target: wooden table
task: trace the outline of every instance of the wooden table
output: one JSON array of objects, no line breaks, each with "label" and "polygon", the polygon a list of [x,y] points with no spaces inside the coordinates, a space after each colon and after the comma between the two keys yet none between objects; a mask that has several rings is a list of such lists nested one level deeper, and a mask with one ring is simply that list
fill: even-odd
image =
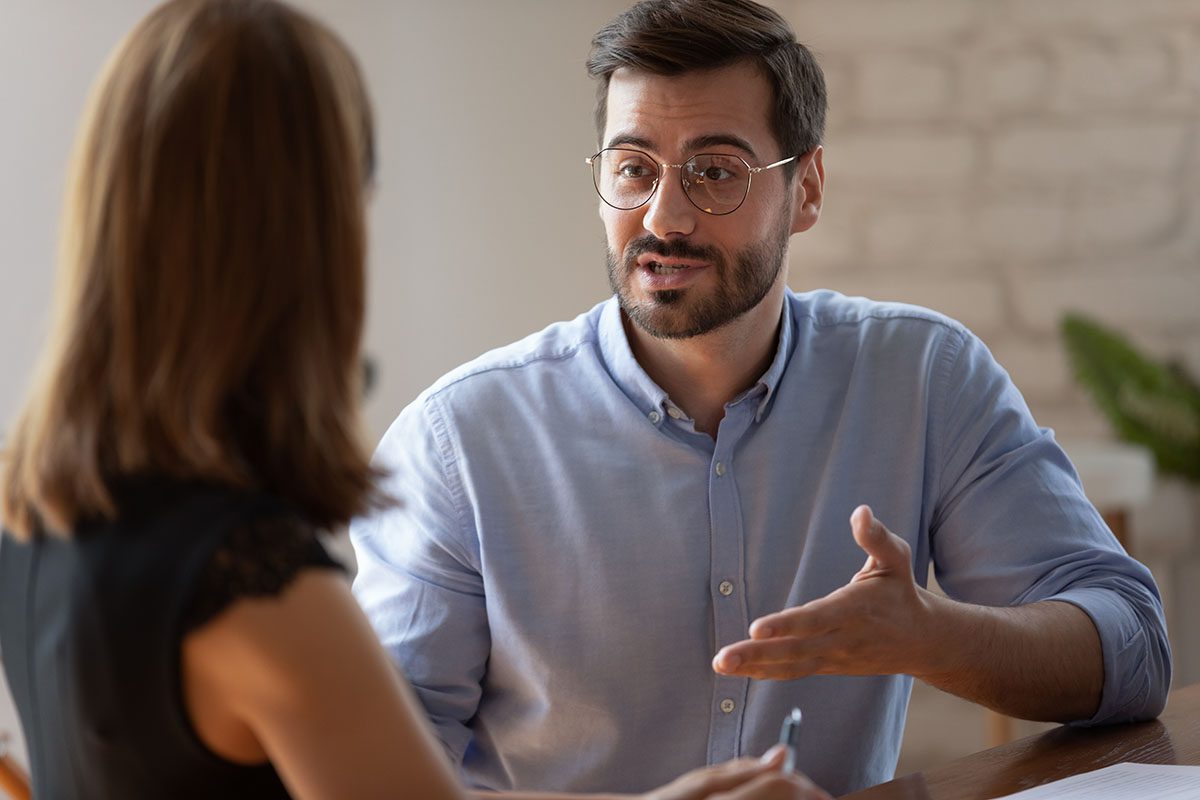
[{"label": "wooden table", "polygon": [[989,800],[1076,774],[1127,761],[1158,764],[1200,765],[1200,683],[1171,692],[1167,707],[1159,719],[1151,722],[1086,729],[1062,727],[971,755],[941,767],[907,775],[869,789],[843,796],[855,800]]}]

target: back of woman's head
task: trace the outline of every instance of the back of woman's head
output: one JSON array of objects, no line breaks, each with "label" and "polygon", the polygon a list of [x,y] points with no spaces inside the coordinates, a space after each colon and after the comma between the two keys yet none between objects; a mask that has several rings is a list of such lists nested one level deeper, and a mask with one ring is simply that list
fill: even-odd
[{"label": "back of woman's head", "polygon": [[8,528],[23,536],[40,527],[67,533],[81,517],[115,513],[111,482],[119,476],[149,473],[226,483],[271,492],[291,501],[316,524],[338,524],[373,502],[373,478],[358,431],[359,348],[365,301],[364,189],[373,164],[370,111],[357,67],[347,49],[322,25],[274,0],[171,0],[153,11],[118,47],[93,90],[74,154],[63,220],[57,305],[50,343],[6,449],[2,515]]}]

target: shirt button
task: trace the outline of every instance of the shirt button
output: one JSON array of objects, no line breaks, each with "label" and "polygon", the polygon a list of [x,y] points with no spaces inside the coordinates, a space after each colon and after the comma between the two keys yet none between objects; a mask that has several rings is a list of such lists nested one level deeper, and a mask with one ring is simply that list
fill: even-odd
[{"label": "shirt button", "polygon": [[667,408],[667,412],[670,417],[676,420],[682,419],[684,415],[682,411],[672,405]]},{"label": "shirt button", "polygon": [[724,698],[720,703],[720,708],[724,713],[728,714],[732,712],[735,708],[735,704],[733,700],[728,698]]},{"label": "shirt button", "polygon": [[720,593],[724,596],[729,596],[733,593],[734,587],[730,581],[722,581],[718,588]]},{"label": "shirt button", "polygon": [[726,465],[722,462],[717,462],[715,465],[715,474],[719,477],[726,475]]},{"label": "shirt button", "polygon": [[657,425],[661,420],[661,415],[657,410],[649,412],[648,417],[652,423]]}]

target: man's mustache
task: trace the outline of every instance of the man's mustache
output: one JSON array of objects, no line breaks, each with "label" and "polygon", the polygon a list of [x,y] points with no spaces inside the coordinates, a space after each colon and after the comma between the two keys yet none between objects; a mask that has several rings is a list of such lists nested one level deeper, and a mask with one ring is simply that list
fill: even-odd
[{"label": "man's mustache", "polygon": [[719,260],[719,254],[715,247],[694,244],[683,238],[664,241],[652,235],[646,235],[632,240],[625,249],[625,264],[630,264],[642,254],[652,254],[667,258],[688,258],[696,260],[715,262]]}]

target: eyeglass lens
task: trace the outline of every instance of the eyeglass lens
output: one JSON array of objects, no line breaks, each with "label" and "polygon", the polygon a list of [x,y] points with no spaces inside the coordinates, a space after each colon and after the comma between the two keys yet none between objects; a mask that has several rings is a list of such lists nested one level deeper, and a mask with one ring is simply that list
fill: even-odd
[{"label": "eyeglass lens", "polygon": [[[681,182],[688,199],[700,209],[711,214],[727,214],[738,208],[746,197],[750,179],[750,167],[740,158],[732,155],[700,154],[689,159],[681,168]],[[602,151],[592,159],[593,174],[596,188],[602,199],[611,206],[624,210],[636,208],[646,203],[653,194],[664,170],[647,154],[632,149],[610,148]]]}]

